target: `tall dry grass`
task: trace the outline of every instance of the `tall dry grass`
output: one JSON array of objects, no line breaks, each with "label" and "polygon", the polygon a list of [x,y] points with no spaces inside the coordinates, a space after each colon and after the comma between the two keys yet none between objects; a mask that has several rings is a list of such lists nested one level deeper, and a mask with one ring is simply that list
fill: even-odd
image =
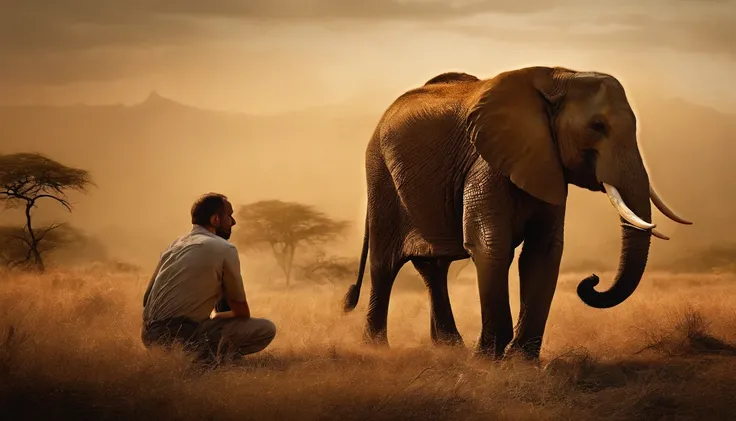
[{"label": "tall dry grass", "polygon": [[[392,298],[389,319],[390,350],[368,349],[359,343],[368,293],[366,284],[358,308],[349,315],[341,314],[339,305],[346,286],[297,286],[287,294],[279,286],[245,282],[254,315],[271,318],[280,330],[270,348],[236,365],[206,372],[189,362],[183,353],[144,349],[139,340],[141,301],[147,274],[93,267],[52,271],[43,275],[0,273],[0,411],[6,419],[118,419],[315,420],[411,419],[544,420],[655,420],[734,419],[736,415],[736,357],[730,343],[736,342],[736,275],[647,274],[636,294],[622,306],[604,311],[584,307],[573,291],[582,274],[563,275],[551,312],[539,367],[519,361],[493,362],[474,359],[468,349],[436,349],[429,340],[429,301],[416,285],[398,285]],[[480,329],[480,311],[474,278],[465,275],[451,282],[450,293],[457,324],[469,348]],[[518,282],[512,282],[513,309],[518,310]]]}]

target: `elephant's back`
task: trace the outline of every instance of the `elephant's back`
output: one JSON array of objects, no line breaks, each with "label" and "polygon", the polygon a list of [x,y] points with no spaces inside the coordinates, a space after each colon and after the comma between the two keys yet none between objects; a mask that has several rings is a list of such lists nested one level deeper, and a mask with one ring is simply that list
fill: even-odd
[{"label": "elephant's back", "polygon": [[[379,123],[376,135],[380,138],[394,137],[398,136],[401,140],[410,140],[414,142],[421,142],[429,139],[418,139],[413,133],[430,131],[435,132],[443,132],[454,130],[464,125],[464,116],[467,112],[466,98],[480,87],[479,83],[465,81],[459,82],[435,82],[406,92],[397,98],[385,111]],[[402,133],[411,133],[407,136],[403,136]]]},{"label": "elephant's back", "polygon": [[389,107],[388,111],[415,106],[422,104],[428,108],[440,107],[441,108],[462,106],[468,97],[483,87],[483,81],[476,79],[447,79],[440,75],[429,81],[424,85],[407,91],[397,97]]},{"label": "elephant's back", "polygon": [[[462,253],[461,213],[462,190],[465,176],[476,155],[473,146],[468,140],[465,128],[463,105],[467,90],[454,83],[437,83],[410,91],[398,98],[385,113],[374,134],[370,156],[388,172],[390,188],[396,192],[403,219],[407,225],[405,251],[411,254],[453,254]],[[471,85],[467,81],[462,85]]]}]

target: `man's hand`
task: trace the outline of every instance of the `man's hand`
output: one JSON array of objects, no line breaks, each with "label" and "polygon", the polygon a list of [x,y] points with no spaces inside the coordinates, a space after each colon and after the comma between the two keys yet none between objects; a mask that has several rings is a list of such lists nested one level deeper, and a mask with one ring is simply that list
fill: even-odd
[{"label": "man's hand", "polygon": [[224,319],[233,318],[236,316],[235,315],[232,310],[227,311],[223,312],[217,312],[213,307],[213,309],[210,315],[210,319],[214,320],[217,319]]},{"label": "man's hand", "polygon": [[232,301],[228,300],[228,303],[231,309],[231,310],[222,312],[218,312],[213,308],[209,318],[213,320],[218,319],[241,318],[250,318],[250,312],[249,307],[247,302],[240,302]]}]

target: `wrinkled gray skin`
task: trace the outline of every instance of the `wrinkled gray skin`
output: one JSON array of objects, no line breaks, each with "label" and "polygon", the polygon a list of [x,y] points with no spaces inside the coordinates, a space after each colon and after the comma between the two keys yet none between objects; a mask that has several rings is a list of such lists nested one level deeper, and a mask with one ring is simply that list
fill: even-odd
[{"label": "wrinkled gray skin", "polygon": [[[431,301],[431,339],[437,344],[464,344],[455,324],[447,290],[447,275],[450,262],[471,257],[476,266],[483,324],[477,351],[497,359],[505,356],[507,344],[533,360],[538,358],[551,302],[556,288],[563,247],[565,207],[568,183],[596,192],[604,192],[603,182],[615,186],[630,209],[645,221],[650,222],[649,179],[637,147],[636,121],[621,84],[613,77],[598,73],[581,73],[563,68],[533,67],[506,72],[485,81],[464,73],[444,73],[399,97],[383,114],[366,149],[368,200],[365,234],[358,279],[345,296],[345,311],[351,311],[357,304],[366,262],[371,272],[371,292],[364,337],[370,343],[387,345],[387,317],[390,295],[397,272],[410,260],[426,283]],[[625,301],[635,290],[646,266],[651,232],[623,225],[621,260],[615,282],[608,291],[598,292],[594,288],[599,279],[593,275],[579,284],[578,294],[586,304],[599,308],[613,307]],[[509,304],[508,273],[515,248],[524,242],[519,261],[521,312],[515,333]]]}]

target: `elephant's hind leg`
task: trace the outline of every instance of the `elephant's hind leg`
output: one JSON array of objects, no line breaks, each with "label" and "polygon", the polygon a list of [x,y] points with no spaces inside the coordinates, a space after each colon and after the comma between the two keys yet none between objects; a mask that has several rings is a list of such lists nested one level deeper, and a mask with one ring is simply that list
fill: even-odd
[{"label": "elephant's hind leg", "polygon": [[366,317],[366,324],[363,338],[365,342],[370,344],[384,346],[388,345],[387,330],[387,320],[390,297],[393,285],[397,275],[406,260],[402,260],[387,258],[371,258],[371,290],[368,310]]},{"label": "elephant's hind leg", "polygon": [[462,338],[457,329],[449,297],[447,283],[447,277],[451,261],[447,259],[420,259],[412,259],[412,263],[423,279],[428,289],[431,303],[430,329],[432,341],[436,344],[458,345],[460,346],[464,345]]}]

